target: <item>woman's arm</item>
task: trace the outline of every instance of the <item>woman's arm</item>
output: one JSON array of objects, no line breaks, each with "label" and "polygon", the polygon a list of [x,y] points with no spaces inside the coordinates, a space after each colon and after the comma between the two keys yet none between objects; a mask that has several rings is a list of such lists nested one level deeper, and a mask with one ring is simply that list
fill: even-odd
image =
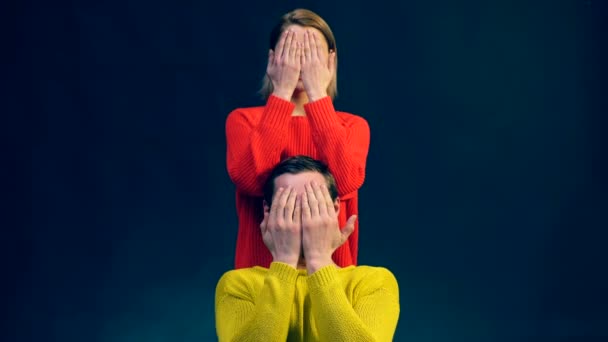
[{"label": "woman's arm", "polygon": [[295,105],[289,101],[297,84],[300,71],[300,46],[297,42],[295,32],[286,29],[281,35],[275,50],[269,50],[267,70],[267,74],[272,83],[274,89],[273,93],[268,99],[259,123],[253,121],[242,112],[237,110],[230,114],[226,123],[227,153],[227,166],[229,175],[238,190],[251,196],[262,196],[262,185],[268,172],[280,161],[280,153],[284,149],[289,121]]},{"label": "woman's arm", "polygon": [[248,341],[256,342],[261,341],[286,341],[288,334],[290,315],[293,304],[298,271],[289,265],[273,261],[264,280],[264,284],[259,293],[252,293],[252,286],[245,277],[239,277],[236,272],[243,272],[242,270],[229,272],[220,279],[216,291],[216,330],[219,341],[241,342]]},{"label": "woman's arm", "polygon": [[269,171],[280,162],[280,155],[286,144],[289,121],[295,105],[290,102],[271,95],[268,100],[259,122],[248,116],[242,110],[234,110],[228,117],[226,123],[227,165],[228,173],[238,190],[251,196],[262,196],[262,186]]},{"label": "woman's arm", "polygon": [[346,195],[358,190],[364,182],[366,163],[370,140],[370,132],[368,124],[363,118],[356,116],[349,116],[347,120],[341,119],[336,112],[330,97],[325,97],[316,101],[306,104],[304,107],[311,126],[312,138],[321,160],[327,164],[335,178],[338,188],[339,194],[342,198]]},{"label": "woman's arm", "polygon": [[332,340],[347,341],[375,341],[392,341],[397,324],[400,309],[398,287],[396,280],[390,271],[383,268],[370,268],[369,273],[364,276],[357,285],[357,295],[351,304],[344,292],[344,288],[339,279],[335,266],[327,266],[308,276],[312,311],[318,328],[319,338],[325,341],[330,335]]}]

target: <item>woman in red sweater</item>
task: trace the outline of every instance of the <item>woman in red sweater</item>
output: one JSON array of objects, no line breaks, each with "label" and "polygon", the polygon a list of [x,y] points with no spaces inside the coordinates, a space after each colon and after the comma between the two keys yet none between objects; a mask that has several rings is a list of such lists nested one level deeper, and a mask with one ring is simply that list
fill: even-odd
[{"label": "woman in red sweater", "polygon": [[359,116],[335,110],[332,102],[337,90],[337,55],[335,38],[327,23],[318,15],[308,10],[297,9],[284,15],[271,32],[267,71],[261,93],[268,99],[265,106],[236,109],[230,113],[226,121],[227,165],[229,176],[236,186],[236,203],[239,225],[236,248],[235,269],[256,266],[269,267],[273,258],[264,244],[260,231],[260,224],[263,218],[263,185],[270,170],[287,157],[298,155],[306,155],[322,161],[328,165],[337,182],[341,208],[339,218],[340,228],[353,223],[355,228],[348,241],[334,252],[333,258],[337,265],[343,267],[357,264],[358,242],[358,221],[354,221],[358,208],[358,190],[363,183],[370,136],[368,123]]}]

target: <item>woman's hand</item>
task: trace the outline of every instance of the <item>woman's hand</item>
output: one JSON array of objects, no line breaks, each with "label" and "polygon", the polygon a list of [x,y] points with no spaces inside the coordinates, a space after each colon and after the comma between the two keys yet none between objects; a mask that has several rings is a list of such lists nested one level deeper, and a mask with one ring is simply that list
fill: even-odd
[{"label": "woman's hand", "polygon": [[333,264],[332,257],[333,252],[345,242],[354,230],[355,226],[356,215],[351,216],[348,220],[346,225],[341,231],[339,227],[338,217],[334,203],[329,193],[327,186],[321,186],[314,183],[305,185],[306,190],[302,195],[302,238],[303,250],[309,275],[321,268],[328,265]]},{"label": "woman's hand", "polygon": [[295,32],[289,30],[285,30],[282,35],[279,42],[276,47],[275,51],[269,49],[269,56],[267,70],[267,74],[273,85],[273,95],[289,101],[290,100],[297,85],[300,73],[301,65],[301,44],[297,42]]},{"label": "woman's hand", "polygon": [[303,50],[301,54],[302,66],[302,81],[310,102],[312,102],[327,96],[327,89],[335,74],[335,51],[330,51],[329,55],[326,54],[319,38],[315,33],[310,30],[305,30],[304,39]]},{"label": "woman's hand", "polygon": [[301,248],[301,235],[302,229],[300,200],[294,188],[279,188],[274,194],[270,210],[266,204],[264,207],[264,218],[260,226],[264,242],[273,256],[273,261],[283,262],[296,268],[300,254]]}]

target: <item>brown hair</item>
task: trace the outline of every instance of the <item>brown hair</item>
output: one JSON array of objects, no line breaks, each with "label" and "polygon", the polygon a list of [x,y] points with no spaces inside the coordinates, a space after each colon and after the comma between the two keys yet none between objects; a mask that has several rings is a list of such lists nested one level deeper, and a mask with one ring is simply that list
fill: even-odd
[{"label": "brown hair", "polygon": [[[333,78],[328,87],[327,91],[329,96],[334,99],[337,94],[337,74],[338,58],[335,38],[328,24],[318,14],[306,9],[295,9],[282,16],[280,20],[271,31],[269,43],[269,48],[274,50],[281,35],[286,28],[291,25],[298,25],[304,27],[311,27],[320,31],[323,35],[328,45],[329,50],[333,50],[336,54],[335,61],[336,71]],[[264,98],[268,98],[274,89],[271,81],[266,74],[263,79],[263,84],[259,92]]]},{"label": "brown hair", "polygon": [[328,166],[320,161],[314,159],[307,156],[299,155],[284,160],[277,165],[270,173],[263,187],[264,199],[269,207],[271,204],[275,189],[275,179],[280,176],[287,173],[292,174],[298,174],[306,172],[320,172],[325,178],[330,195],[334,202],[338,196],[338,191],[335,179],[329,170]]}]

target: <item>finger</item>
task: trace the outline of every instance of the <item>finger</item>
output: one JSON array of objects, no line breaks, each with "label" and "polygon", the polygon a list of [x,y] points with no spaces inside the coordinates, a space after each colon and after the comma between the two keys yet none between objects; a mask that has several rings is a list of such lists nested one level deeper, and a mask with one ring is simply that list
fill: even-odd
[{"label": "finger", "polygon": [[310,62],[311,58],[311,45],[309,31],[307,30],[305,31],[304,48],[304,55],[305,61],[306,63]]},{"label": "finger", "polygon": [[314,191],[311,184],[309,183],[305,185],[308,202],[309,208],[310,206],[311,217],[314,217],[319,216],[319,210],[318,201],[316,198]]},{"label": "finger", "polygon": [[327,211],[330,216],[334,216],[335,214],[334,201],[331,196],[329,189],[327,186],[323,185],[324,186],[320,186],[322,194],[325,200],[326,208],[327,206]]},{"label": "finger", "polygon": [[300,62],[300,57],[298,53],[300,43],[297,38],[297,33],[294,32],[293,40],[292,45],[292,49],[290,57],[291,60],[293,65],[299,66]]},{"label": "finger", "polygon": [[313,188],[315,195],[316,198],[318,202],[319,214],[323,216],[329,215],[328,214],[328,210],[327,206],[326,199],[321,188],[322,186],[315,182],[313,184]]},{"label": "finger", "polygon": [[284,211],[284,218],[286,222],[293,222],[293,218],[295,207],[295,201],[297,196],[297,192],[292,188],[286,202],[286,205]]},{"label": "finger", "polygon": [[301,69],[302,59],[302,44],[301,42],[297,42],[296,54],[295,59],[298,63],[298,64]]},{"label": "finger", "polygon": [[305,62],[304,49],[304,44],[303,42],[299,42],[298,45],[298,55],[300,63],[300,68],[302,68],[302,66]]},{"label": "finger", "polygon": [[291,47],[294,40],[293,38],[295,33],[290,31],[287,36],[282,56],[281,58],[284,60],[289,58],[289,55],[291,51]]},{"label": "finger", "polygon": [[295,202],[294,205],[294,210],[292,220],[292,222],[298,225],[298,226],[301,224],[302,216],[301,196],[296,196]]},{"label": "finger", "polygon": [[289,187],[284,191],[283,191],[280,198],[279,199],[279,206],[277,210],[277,218],[279,218],[283,219],[286,217],[285,213],[285,209],[287,202],[287,200],[293,188]]},{"label": "finger", "polygon": [[277,45],[274,53],[274,57],[279,58],[282,56],[285,42],[286,38],[287,38],[288,30],[284,30],[282,34]]},{"label": "finger", "polygon": [[357,219],[357,215],[352,215],[347,221],[346,225],[343,227],[341,231],[343,241],[344,243],[353,232],[355,228],[355,223]]},{"label": "finger", "polygon": [[293,33],[292,42],[290,46],[290,59],[293,60],[296,58],[297,54],[297,50],[298,44],[297,35],[295,32]]},{"label": "finger", "polygon": [[272,49],[269,49],[268,58],[268,65],[270,65],[274,64],[273,61],[273,57],[274,53]]},{"label": "finger", "polygon": [[316,58],[321,59],[321,58],[320,54],[318,50],[319,48],[317,45],[317,36],[314,32],[310,32],[310,51],[312,55],[312,58]]},{"label": "finger", "polygon": [[270,210],[270,218],[275,218],[279,203],[279,199],[281,195],[284,190],[284,188],[280,187],[275,193],[273,196],[272,202]]},{"label": "finger", "polygon": [[310,220],[312,216],[312,214],[308,201],[308,196],[306,190],[302,195],[301,203],[302,211],[302,220]]}]

